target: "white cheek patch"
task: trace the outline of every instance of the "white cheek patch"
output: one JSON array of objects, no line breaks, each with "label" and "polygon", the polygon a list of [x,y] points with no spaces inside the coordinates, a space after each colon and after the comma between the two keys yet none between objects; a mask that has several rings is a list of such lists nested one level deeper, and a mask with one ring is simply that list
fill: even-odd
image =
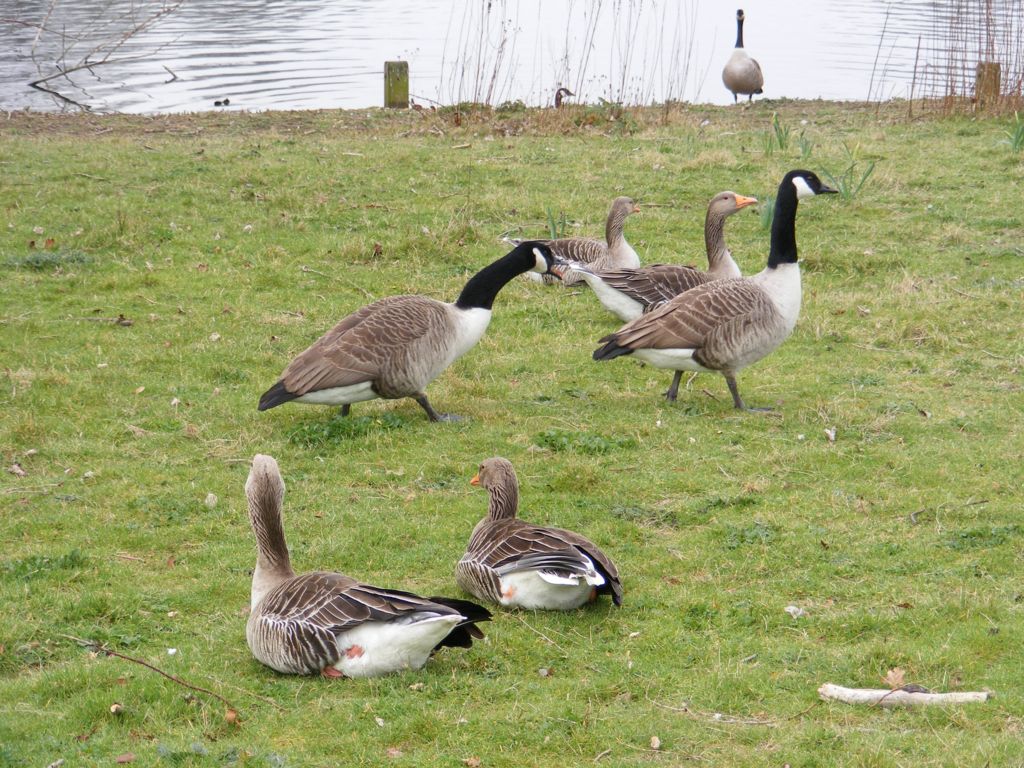
[{"label": "white cheek patch", "polygon": [[535,264],[532,271],[540,273],[544,273],[548,271],[548,266],[547,261],[540,249],[535,247],[532,250],[535,257]]},{"label": "white cheek patch", "polygon": [[791,180],[796,190],[798,199],[810,196],[814,196],[816,193],[811,188],[804,177],[800,176],[796,176]]}]

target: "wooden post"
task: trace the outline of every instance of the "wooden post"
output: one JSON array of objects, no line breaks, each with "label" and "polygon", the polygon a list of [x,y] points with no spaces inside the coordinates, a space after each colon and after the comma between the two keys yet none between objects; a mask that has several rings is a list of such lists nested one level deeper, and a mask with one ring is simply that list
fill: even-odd
[{"label": "wooden post", "polygon": [[1000,88],[1001,68],[999,62],[982,62],[977,65],[976,74],[975,96],[978,109],[984,109],[997,105],[1000,94]]},{"label": "wooden post", "polygon": [[386,108],[395,108],[406,109],[409,105],[409,77],[408,62],[402,61],[386,61],[384,72],[384,100]]}]

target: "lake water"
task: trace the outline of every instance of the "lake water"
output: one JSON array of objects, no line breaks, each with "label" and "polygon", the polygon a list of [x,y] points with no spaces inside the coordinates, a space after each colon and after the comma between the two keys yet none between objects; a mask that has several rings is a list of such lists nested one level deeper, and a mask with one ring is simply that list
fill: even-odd
[{"label": "lake water", "polygon": [[[569,86],[579,101],[618,100],[633,104],[672,99],[723,104],[732,101],[719,76],[735,40],[735,5],[711,0],[201,0],[189,0],[136,34],[126,34],[172,0],[0,0],[0,109],[69,109],[70,103],[29,88],[27,83],[49,73],[68,72],[46,83],[72,101],[102,111],[152,113],[208,110],[228,98],[231,110],[354,108],[382,105],[384,60],[408,60],[413,99],[422,104],[478,100],[493,103],[518,99],[532,105],[549,104],[558,85]],[[973,83],[974,57],[950,74],[951,51],[989,47],[1004,63],[1004,71],[1021,72],[1023,0],[992,1],[986,25],[984,0],[745,0],[745,44],[765,72],[764,96],[850,100],[890,98],[943,93],[953,77],[958,91]],[[88,61],[93,66],[69,72]]]}]

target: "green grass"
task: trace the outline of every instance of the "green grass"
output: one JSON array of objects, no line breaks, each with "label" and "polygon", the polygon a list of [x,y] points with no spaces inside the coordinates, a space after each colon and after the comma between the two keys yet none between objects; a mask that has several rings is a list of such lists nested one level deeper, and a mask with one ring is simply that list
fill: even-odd
[{"label": "green grass", "polygon": [[[0,766],[105,765],[130,752],[138,765],[234,766],[451,765],[501,766],[682,764],[780,766],[1020,765],[1024,760],[1021,640],[1024,630],[1020,488],[1024,440],[1021,321],[1024,164],[1005,142],[1005,121],[975,118],[904,122],[902,108],[789,102],[730,108],[476,112],[388,115],[374,111],[143,118],[10,115],[0,122],[0,438],[5,472],[0,473]],[[469,417],[459,424],[430,424],[413,401],[358,403],[347,421],[328,408],[289,406],[258,414],[255,401],[295,353],[369,298],[412,291],[451,301],[471,273],[506,252],[500,233],[545,236],[555,210],[600,237],[611,198],[629,194],[643,206],[626,231],[644,261],[702,262],[704,205],[723,188],[768,199],[789,168],[847,169],[856,146],[855,194],[802,201],[797,223],[805,286],[801,320],[785,346],[738,377],[747,402],[777,407],[776,416],[734,413],[722,378],[703,374],[670,406],[661,397],[672,375],[623,359],[597,365],[589,358],[598,338],[618,326],[587,292],[513,282],[500,294],[484,341],[428,388],[434,407]],[[248,461],[256,451],[275,455],[287,481],[286,526],[296,567],[340,569],[367,580],[433,594],[458,594],[451,572],[487,499],[468,483],[481,459],[504,454],[520,473],[524,517],[586,532],[618,562],[626,603],[567,614],[499,613],[473,650],[441,653],[421,672],[364,681],[286,678],[256,664],[245,647],[244,628],[254,550],[242,496]],[[815,702],[821,683],[874,687],[892,666],[934,690],[995,690],[991,703],[943,710],[891,712]],[[762,268],[769,236],[754,213],[729,219],[727,238],[746,274]],[[92,654],[69,637],[95,640],[225,696],[240,711],[241,725],[225,722],[222,704],[124,660]],[[805,143],[764,151],[764,129],[773,118],[806,134]]]}]

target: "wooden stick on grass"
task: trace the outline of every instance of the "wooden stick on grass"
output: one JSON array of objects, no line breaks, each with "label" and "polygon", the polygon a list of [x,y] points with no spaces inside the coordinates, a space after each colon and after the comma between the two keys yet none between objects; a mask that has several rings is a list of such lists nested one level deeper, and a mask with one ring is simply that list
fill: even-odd
[{"label": "wooden stick on grass", "polygon": [[938,693],[916,690],[894,689],[854,689],[826,683],[817,690],[821,699],[839,701],[844,703],[886,707],[940,705],[959,704],[986,701],[992,697],[991,692],[960,692]]},{"label": "wooden stick on grass", "polygon": [[[97,642],[82,639],[68,635],[61,635],[72,640],[84,647],[89,648],[98,653],[119,658],[139,665],[151,670],[172,681],[186,688],[209,695],[223,703],[228,709],[228,713],[237,713],[237,710],[226,698],[208,689],[191,684],[176,676],[166,672],[143,660],[116,652]],[[237,714],[233,717],[237,719]]]}]

